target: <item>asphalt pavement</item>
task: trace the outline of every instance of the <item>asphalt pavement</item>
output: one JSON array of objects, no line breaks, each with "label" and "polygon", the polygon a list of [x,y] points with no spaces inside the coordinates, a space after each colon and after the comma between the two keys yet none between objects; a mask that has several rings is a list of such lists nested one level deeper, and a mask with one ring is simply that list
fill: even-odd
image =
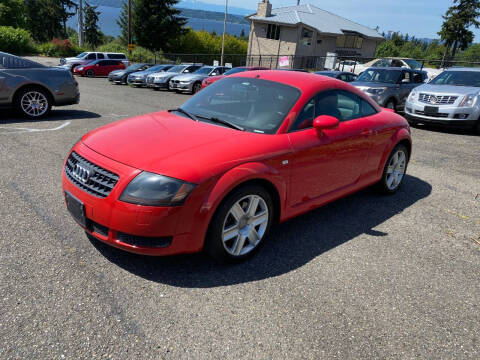
[{"label": "asphalt pavement", "polygon": [[202,254],[155,258],[132,255],[89,240],[66,211],[61,190],[62,164],[72,145],[86,132],[108,123],[132,116],[177,107],[190,96],[112,85],[104,78],[80,78],[81,104],[55,109],[48,119],[35,122],[20,119],[7,110],[0,110],[0,359],[415,359],[480,359],[480,137],[467,132],[425,128],[413,128],[414,151],[402,189],[393,196],[381,196],[368,189],[277,226],[260,252],[247,262],[236,265],[218,265]]}]

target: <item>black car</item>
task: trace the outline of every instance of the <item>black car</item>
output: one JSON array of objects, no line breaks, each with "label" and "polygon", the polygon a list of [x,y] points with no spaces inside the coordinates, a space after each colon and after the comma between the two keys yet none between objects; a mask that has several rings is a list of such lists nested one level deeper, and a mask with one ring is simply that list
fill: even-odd
[{"label": "black car", "polygon": [[142,71],[147,69],[155,65],[156,64],[146,63],[138,63],[128,66],[126,69],[113,71],[108,75],[108,80],[114,83],[119,84],[127,84],[127,79],[129,74],[139,71]]},{"label": "black car", "polygon": [[317,74],[334,78],[341,80],[345,82],[351,82],[356,80],[358,76],[353,73],[340,71],[329,70],[325,70],[327,71],[319,71],[314,73]]}]

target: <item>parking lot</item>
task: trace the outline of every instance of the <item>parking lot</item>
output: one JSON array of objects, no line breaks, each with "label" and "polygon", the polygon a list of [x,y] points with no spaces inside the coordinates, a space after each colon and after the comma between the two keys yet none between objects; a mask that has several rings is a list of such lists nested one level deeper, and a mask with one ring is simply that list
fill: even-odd
[{"label": "parking lot", "polygon": [[202,254],[157,258],[132,255],[89,240],[66,211],[61,190],[61,175],[63,162],[71,147],[85,132],[123,118],[176,107],[188,99],[189,95],[112,85],[104,78],[80,78],[81,104],[54,110],[48,119],[32,122],[15,117],[7,110],[0,110],[0,246],[0,358],[73,359],[210,359],[289,359],[293,358],[334,359],[413,358],[478,359],[480,355],[480,194],[480,138],[468,132],[421,127],[412,129],[414,148],[405,183],[396,195],[383,197],[368,189],[275,227],[263,249],[252,259],[237,265],[218,265]]}]

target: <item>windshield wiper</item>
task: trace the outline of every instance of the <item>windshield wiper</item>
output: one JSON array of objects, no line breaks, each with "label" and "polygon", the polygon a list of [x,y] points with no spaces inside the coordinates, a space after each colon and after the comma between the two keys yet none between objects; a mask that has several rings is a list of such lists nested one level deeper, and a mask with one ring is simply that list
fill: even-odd
[{"label": "windshield wiper", "polygon": [[229,122],[230,121],[220,119],[215,117],[211,117],[199,115],[196,115],[196,117],[200,118],[217,123],[222,124],[234,129],[242,131],[244,131],[246,130],[242,127],[233,123]]},{"label": "windshield wiper", "polygon": [[177,109],[168,110],[169,112],[173,112],[173,111],[181,113],[185,115],[191,119],[195,121],[198,121],[198,119],[193,115],[181,108],[175,108]]}]

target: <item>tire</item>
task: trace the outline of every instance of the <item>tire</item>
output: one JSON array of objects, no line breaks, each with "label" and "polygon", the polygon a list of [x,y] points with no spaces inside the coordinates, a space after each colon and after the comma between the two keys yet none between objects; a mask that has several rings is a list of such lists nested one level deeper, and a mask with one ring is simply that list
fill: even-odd
[{"label": "tire", "polygon": [[192,88],[192,94],[196,94],[197,93],[201,90],[202,86],[200,82],[199,84],[198,82],[194,84]]},{"label": "tire", "polygon": [[90,77],[90,78],[95,77],[95,73],[94,70],[89,69],[89,71],[88,69],[85,73],[85,76]]},{"label": "tire", "polygon": [[399,144],[395,146],[388,158],[383,171],[381,179],[377,185],[378,190],[382,193],[387,194],[393,194],[397,192],[403,182],[406,172],[408,164],[409,158],[409,152],[405,145]]},{"label": "tire", "polygon": [[[274,215],[273,203],[270,194],[263,187],[255,185],[249,185],[235,190],[224,199],[214,215],[210,224],[205,241],[205,251],[212,257],[219,262],[227,262],[232,263],[242,261],[251,256],[256,252],[263,243],[268,234],[273,221]],[[252,206],[256,208],[249,208]]]},{"label": "tire", "polygon": [[40,119],[48,115],[51,110],[52,104],[53,103],[51,95],[46,90],[39,87],[29,87],[20,90],[15,96],[14,101],[14,106],[17,111],[24,117],[30,119]]},{"label": "tire", "polygon": [[386,108],[391,109],[395,111],[396,111],[396,104],[394,100],[392,99],[390,99],[386,102],[385,107]]}]

